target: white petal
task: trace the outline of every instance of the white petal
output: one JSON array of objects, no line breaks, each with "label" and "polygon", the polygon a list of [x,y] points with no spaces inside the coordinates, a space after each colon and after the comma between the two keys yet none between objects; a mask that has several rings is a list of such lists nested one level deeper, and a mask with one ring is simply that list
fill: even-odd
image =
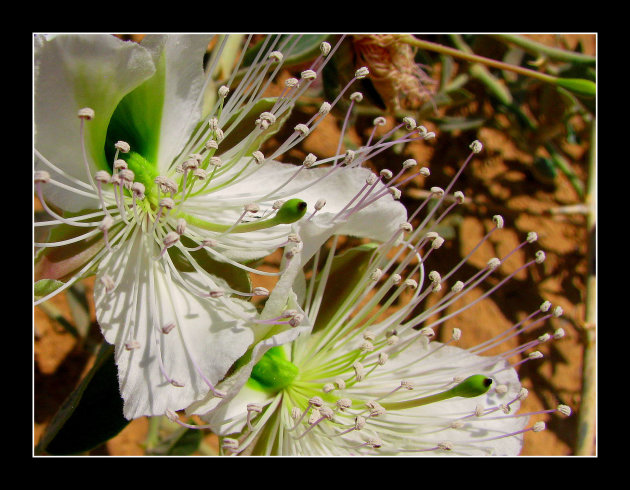
[{"label": "white petal", "polygon": [[[237,359],[246,351],[253,341],[253,333],[244,319],[255,315],[254,307],[246,302],[229,300],[229,308],[217,299],[201,299],[191,294],[169,275],[160,262],[151,258],[160,252],[152,239],[137,231],[133,237],[101,264],[98,277],[107,274],[115,280],[116,288],[108,294],[98,278],[95,288],[95,297],[97,318],[106,340],[115,345],[121,393],[125,401],[124,416],[130,419],[146,415],[163,415],[167,409],[180,410],[208,393],[209,387],[204,380],[204,376],[213,384],[217,383]],[[161,356],[166,374],[172,379],[185,385],[179,388],[169,383],[160,368],[158,356]],[[171,322],[177,326],[166,335],[161,329]],[[125,346],[134,341],[140,347],[130,350]]]},{"label": "white petal", "polygon": [[179,153],[189,138],[195,125],[199,122],[201,110],[200,96],[204,81],[203,58],[212,36],[206,35],[172,35],[147,36],[143,39],[142,43],[153,55],[158,72],[156,76],[164,77],[164,98],[161,118],[157,168],[162,172],[166,171],[173,160]]},{"label": "white petal", "polygon": [[[246,403],[256,403],[254,399],[246,401],[247,397],[239,394],[244,389],[251,391],[246,385],[254,366],[270,348],[292,342],[300,335],[307,334],[312,327],[305,315],[304,321],[297,327],[280,326],[270,327],[261,324],[257,326],[255,331],[258,341],[252,350],[250,361],[243,365],[234,373],[221,382],[218,388],[228,393],[225,398],[209,397],[191,405],[186,412],[190,414],[198,414],[210,424],[215,424],[214,431],[222,435],[239,431],[244,425],[246,418]],[[284,273],[272,291],[261,314],[260,319],[269,319],[279,316],[285,309],[294,309],[304,313],[297,303],[297,298],[291,290],[291,286],[300,268],[301,262],[298,254],[288,265]],[[229,414],[229,423],[224,424],[220,414]],[[261,400],[267,400],[266,394],[256,395]]]},{"label": "white petal", "polygon": [[[80,121],[76,114],[80,108],[89,107],[95,111],[95,119],[86,122],[87,153],[92,174],[99,169],[108,169],[104,152],[106,132],[110,118],[121,99],[143,81],[154,73],[155,68],[147,50],[135,43],[126,42],[109,35],[61,35],[50,38],[37,36],[34,51],[34,82],[35,102],[34,113],[35,147],[47,159],[72,176],[89,183],[85,170],[80,142]],[[69,212],[96,206],[94,200],[51,186],[46,186],[46,197],[54,204]],[[57,178],[56,173],[50,172],[53,178]],[[45,165],[40,168],[50,170]],[[58,179],[67,183],[66,179]]]}]

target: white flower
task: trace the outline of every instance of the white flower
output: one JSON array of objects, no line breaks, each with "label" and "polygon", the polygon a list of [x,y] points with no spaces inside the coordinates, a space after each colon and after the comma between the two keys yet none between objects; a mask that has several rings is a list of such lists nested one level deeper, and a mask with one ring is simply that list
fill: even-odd
[{"label": "white flower", "polygon": [[[551,339],[548,335],[495,355],[487,355],[488,350],[554,316],[547,301],[529,317],[497,337],[469,349],[455,346],[466,333],[454,328],[450,341],[434,341],[437,326],[478,300],[461,307],[461,298],[491,275],[508,257],[490,260],[487,266],[472,277],[455,281],[463,262],[447,273],[425,270],[444,240],[432,230],[461,199],[454,198],[445,211],[438,206],[450,196],[452,184],[445,190],[434,191],[440,200],[415,230],[407,223],[400,223],[399,232],[380,245],[367,244],[335,255],[337,237],[333,238],[329,259],[322,256],[310,281],[294,281],[295,295],[291,301],[292,314],[303,314],[305,331],[293,343],[280,345],[268,351],[251,370],[250,379],[233,382],[224,398],[213,406],[192,405],[186,413],[199,414],[216,434],[229,437],[223,447],[226,454],[283,455],[518,455],[522,447],[522,433],[544,429],[542,421],[528,427],[529,413],[519,413],[520,401],[527,395],[515,369],[520,363],[539,358],[536,345]],[[423,300],[450,282],[453,286],[424,311],[417,309]],[[481,297],[486,297],[520,271],[521,267],[500,281]],[[388,310],[395,300],[404,306]],[[533,259],[523,267],[535,266],[538,259]],[[526,238],[517,250],[531,243]],[[558,412],[571,413],[562,405]]]},{"label": "white flower", "polygon": [[[235,86],[215,86],[214,72],[224,53],[225,37],[221,35],[205,72],[202,61],[212,37],[203,35],[148,35],[140,45],[105,35],[35,36],[34,80],[35,98],[35,190],[50,219],[35,226],[55,226],[46,242],[37,242],[36,278],[59,279],[64,284],[34,302],[40,304],[96,270],[95,302],[97,319],[107,342],[114,343],[126,418],[162,414],[168,409],[178,410],[207,395],[222,396],[215,386],[237,359],[262,338],[257,325],[250,323],[255,314],[254,306],[238,297],[252,296],[248,273],[266,274],[242,263],[262,257],[286,243],[289,235],[296,232],[310,239],[302,252],[304,260],[333,233],[337,231],[380,239],[391,233],[391,222],[405,216],[404,208],[384,192],[377,201],[351,204],[371,173],[360,164],[385,144],[370,145],[352,165],[342,165],[342,155],[302,167],[281,163],[276,160],[314,130],[327,111],[316,114],[266,157],[258,147],[285,122],[292,106],[319,73],[311,69],[278,98],[263,98],[269,76],[276,74],[282,50],[290,51],[293,40],[271,36]],[[312,67],[319,71],[326,61],[320,56]],[[325,209],[316,209],[323,198],[326,202]],[[381,192],[385,186],[379,183],[373,191]],[[384,218],[375,226],[375,215]]]}]

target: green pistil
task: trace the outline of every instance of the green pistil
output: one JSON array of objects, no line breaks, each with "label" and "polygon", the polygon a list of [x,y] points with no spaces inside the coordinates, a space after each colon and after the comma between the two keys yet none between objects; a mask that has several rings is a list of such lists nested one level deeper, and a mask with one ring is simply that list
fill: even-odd
[{"label": "green pistil", "polygon": [[280,346],[269,349],[253,369],[249,380],[266,390],[279,391],[291,385],[298,373],[298,368],[287,359],[283,348]]},{"label": "green pistil", "polygon": [[127,162],[128,168],[134,172],[134,181],[142,183],[145,188],[145,197],[152,202],[156,197],[154,190],[155,186],[154,180],[159,174],[156,165],[149,161],[141,155],[131,150],[129,153],[121,156]]},{"label": "green pistil", "polygon": [[182,212],[178,213],[178,217],[182,217],[190,224],[210,231],[222,233],[229,230],[232,233],[242,233],[267,229],[280,224],[288,224],[296,222],[303,217],[307,209],[307,203],[299,199],[292,199],[285,202],[275,215],[269,219],[256,221],[235,225],[228,225],[212,223],[188,214]]},{"label": "green pistil", "polygon": [[399,410],[417,407],[445,400],[458,396],[460,397],[471,398],[483,395],[489,390],[492,384],[492,379],[482,375],[474,375],[467,378],[457,385],[447,391],[409,401],[400,402],[380,403],[387,410]]}]

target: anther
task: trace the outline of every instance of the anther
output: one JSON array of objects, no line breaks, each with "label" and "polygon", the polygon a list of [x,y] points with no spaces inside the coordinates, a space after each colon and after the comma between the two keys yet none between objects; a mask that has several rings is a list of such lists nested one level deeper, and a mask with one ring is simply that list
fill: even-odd
[{"label": "anther", "polygon": [[355,71],[355,78],[360,79],[367,77],[369,74],[369,69],[366,67],[362,67]]},{"label": "anther", "polygon": [[355,374],[357,381],[361,381],[364,379],[365,375],[365,371],[363,366],[360,362],[356,361],[353,363],[353,367],[355,371]]},{"label": "anther", "polygon": [[300,123],[301,124],[297,124],[294,128],[294,130],[301,133],[303,137],[304,137],[308,135],[310,130],[309,129],[307,125]]},{"label": "anther", "polygon": [[377,362],[377,364],[381,366],[385,365],[389,358],[388,354],[384,352],[380,352],[379,355]]},{"label": "anther", "polygon": [[312,70],[308,69],[310,70],[305,70],[302,72],[301,73],[301,78],[305,80],[311,80],[316,78],[317,76],[316,72]]},{"label": "anther", "polygon": [[318,199],[315,204],[314,206],[315,210],[320,210],[325,206],[326,202],[326,200],[324,199]]},{"label": "anther", "polygon": [[543,263],[546,257],[544,252],[542,251],[537,251],[535,255],[536,257],[535,261],[538,265],[539,264]]},{"label": "anther", "polygon": [[177,223],[176,230],[177,234],[182,235],[184,234],[187,226],[186,220],[182,218],[178,218]]},{"label": "anther", "polygon": [[344,380],[341,378],[336,378],[334,382],[337,387],[339,390],[343,390],[346,388],[346,384]]},{"label": "anther", "polygon": [[426,177],[430,176],[430,170],[426,167],[422,167],[419,171],[420,174]]},{"label": "anther", "polygon": [[145,185],[140,182],[135,182],[131,185],[131,189],[137,199],[144,199],[145,195]]},{"label": "anther", "polygon": [[50,174],[46,171],[40,170],[34,172],[34,182],[37,183],[48,183],[50,180]]},{"label": "anther", "polygon": [[107,215],[106,215],[101,222],[98,227],[99,229],[100,230],[104,232],[110,229],[113,225],[115,221],[114,220],[111,216]]},{"label": "anther", "polygon": [[77,114],[79,118],[87,120],[91,120],[95,117],[95,113],[93,109],[87,107],[79,110]]},{"label": "anther", "polygon": [[172,246],[179,241],[180,237],[178,233],[173,231],[172,231],[168,233],[167,233],[163,240],[164,245],[167,249],[168,248]]},{"label": "anther", "polygon": [[385,408],[381,406],[378,402],[374,401],[368,401],[365,405],[367,406],[370,412],[370,416],[373,417],[377,417],[386,413],[386,412]]},{"label": "anther", "polygon": [[460,191],[456,191],[454,194],[454,198],[455,200],[458,204],[462,204],[464,202],[465,198],[464,194]]},{"label": "anther", "polygon": [[322,387],[322,391],[325,393],[328,393],[334,390],[335,388],[334,384],[332,383],[327,383]]},{"label": "anther", "polygon": [[347,150],[343,159],[342,164],[347,165],[353,161],[354,161],[356,154],[356,152],[352,150]]},{"label": "anther", "polygon": [[431,190],[431,193],[435,194],[439,197],[441,197],[444,195],[444,191],[442,188],[435,186],[436,187],[431,187],[430,192]]},{"label": "anther", "polygon": [[318,396],[315,396],[309,399],[309,404],[313,406],[318,408],[324,405],[323,399],[322,398]]},{"label": "anther", "polygon": [[504,221],[502,216],[500,215],[494,215],[492,219],[495,224],[496,228],[499,229],[503,228],[504,224]]},{"label": "anther", "polygon": [[369,341],[365,340],[360,344],[359,349],[362,352],[372,352],[375,348],[373,344]]},{"label": "anther", "polygon": [[291,88],[295,87],[299,85],[299,80],[295,78],[290,78],[285,81],[285,85],[289,88]]},{"label": "anther", "polygon": [[126,142],[123,141],[119,141],[115,143],[114,147],[118,150],[123,153],[128,153],[130,150],[130,145]]},{"label": "anther", "polygon": [[277,62],[281,62],[283,59],[283,54],[279,51],[272,51],[267,58],[276,60]]},{"label": "anther", "polygon": [[533,242],[537,241],[538,237],[536,232],[529,232],[527,235],[526,241],[529,243],[533,243]]},{"label": "anther", "polygon": [[413,390],[414,388],[413,384],[411,382],[404,380],[402,380],[401,383],[401,387],[407,390]]},{"label": "anther", "polygon": [[406,129],[410,131],[416,128],[416,122],[413,118],[409,117],[404,117],[403,120],[406,126]]},{"label": "anther", "polygon": [[222,164],[223,163],[220,157],[214,156],[209,159],[208,164],[213,166],[214,167],[220,167]]},{"label": "anther", "polygon": [[197,177],[200,180],[205,181],[207,178],[207,172],[202,168],[195,168],[197,169],[193,170],[193,176]]},{"label": "anther", "polygon": [[547,300],[543,302],[539,308],[541,312],[546,312],[550,309],[551,305],[551,302]]},{"label": "anther", "polygon": [[264,130],[268,128],[270,126],[275,123],[276,119],[275,115],[270,112],[263,112],[255,122],[255,124]]},{"label": "anther", "polygon": [[350,95],[350,99],[355,102],[358,103],[362,102],[363,98],[363,94],[360,92],[354,92]]},{"label": "anther", "polygon": [[261,164],[264,162],[265,158],[262,152],[258,151],[254,151],[252,154],[252,156],[256,162],[256,163],[260,165]]},{"label": "anther", "polygon": [[448,441],[444,441],[439,443],[438,442],[437,448],[444,451],[450,451],[452,450],[454,446],[452,442]]},{"label": "anther", "polygon": [[483,146],[481,142],[477,140],[476,140],[471,143],[470,148],[471,149],[473,153],[477,154],[481,152],[483,148]]},{"label": "anther", "polygon": [[398,188],[394,187],[391,187],[388,189],[392,196],[395,200],[399,200],[401,196],[401,192]]},{"label": "anther", "polygon": [[123,170],[128,168],[128,165],[126,161],[122,159],[116,159],[113,164],[114,171],[115,170],[119,170],[117,171]]},{"label": "anther", "polygon": [[546,425],[544,422],[540,421],[536,423],[535,423],[531,430],[534,432],[540,432],[546,429]]},{"label": "anther", "polygon": [[558,317],[562,316],[563,312],[563,309],[559,306],[557,306],[553,311],[553,316],[557,318]]},{"label": "anther", "polygon": [[491,258],[487,263],[487,267],[491,270],[496,270],[501,264],[501,260],[495,257],[493,258]]},{"label": "anther", "polygon": [[365,427],[366,423],[366,419],[365,418],[361,416],[357,416],[355,419],[354,429],[357,430],[361,430]]},{"label": "anther", "polygon": [[542,353],[539,351],[534,351],[530,353],[529,352],[528,357],[530,359],[539,359],[544,357]]},{"label": "anther", "polygon": [[111,177],[109,173],[108,172],[103,170],[98,170],[94,175],[95,180],[101,183],[107,183],[109,182]]},{"label": "anther", "polygon": [[226,98],[229,92],[229,87],[228,87],[224,85],[218,88],[218,94],[220,98]]},{"label": "anther", "polygon": [[269,296],[270,293],[268,289],[264,287],[259,286],[253,288],[252,293],[255,296]]},{"label": "anther", "polygon": [[381,269],[377,268],[370,274],[370,279],[375,282],[379,280],[380,280],[383,275],[383,271]]},{"label": "anther", "polygon": [[556,410],[566,416],[570,416],[572,412],[571,408],[568,406],[563,404],[559,404]]},{"label": "anther", "polygon": [[461,339],[462,333],[461,329],[457,328],[454,328],[452,334],[452,340],[457,341],[458,341]]},{"label": "anther", "polygon": [[440,248],[443,244],[445,240],[442,237],[438,236],[432,241],[431,246],[432,249],[436,249]]},{"label": "anther", "polygon": [[133,171],[128,169],[124,169],[119,172],[119,174],[122,180],[129,184],[133,182],[135,175]]},{"label": "anther", "polygon": [[376,126],[384,126],[386,123],[386,118],[382,116],[377,116],[373,121],[373,125]]},{"label": "anther", "polygon": [[342,398],[338,400],[337,399],[336,405],[339,409],[339,410],[343,411],[352,407],[352,400],[346,398]]},{"label": "anther", "polygon": [[564,329],[560,328],[558,328],[553,334],[553,338],[557,340],[562,338],[565,336],[565,332]]},{"label": "anther", "polygon": [[217,141],[213,139],[209,139],[205,144],[205,148],[208,150],[214,150],[218,149],[218,145]]},{"label": "anther", "polygon": [[393,174],[389,169],[384,169],[380,171],[380,174],[384,179],[388,180],[392,178]]},{"label": "anther", "polygon": [[408,159],[403,162],[402,166],[404,169],[408,169],[416,166],[417,165],[417,161],[414,159]]},{"label": "anther", "polygon": [[303,166],[307,168],[311,167],[316,163],[317,159],[317,158],[313,153],[309,153],[305,158],[303,162]]},{"label": "anther", "polygon": [[503,395],[507,393],[508,389],[507,385],[503,384],[502,384],[495,386],[495,390],[499,395]]},{"label": "anther", "polygon": [[457,293],[461,291],[464,287],[464,283],[461,281],[457,281],[453,286],[451,289],[451,290],[453,293]]},{"label": "anther", "polygon": [[319,112],[320,114],[324,114],[324,115],[329,113],[332,107],[332,105],[331,104],[327,102],[323,102],[320,107]]},{"label": "anther", "polygon": [[159,201],[159,206],[170,210],[171,209],[175,206],[175,203],[173,199],[167,197],[163,198]]},{"label": "anther", "polygon": [[326,56],[330,53],[331,47],[330,43],[326,42],[322,42],[320,45],[320,50],[322,54],[322,56]]}]

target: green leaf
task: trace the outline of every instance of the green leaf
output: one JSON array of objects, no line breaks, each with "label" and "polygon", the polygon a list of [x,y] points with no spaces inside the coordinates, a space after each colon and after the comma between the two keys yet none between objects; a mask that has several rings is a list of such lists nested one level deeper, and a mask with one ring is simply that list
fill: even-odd
[{"label": "green leaf", "polygon": [[34,297],[36,300],[49,294],[53,292],[60,287],[64,285],[64,282],[56,280],[50,279],[43,279],[38,281],[34,285]]},{"label": "green leaf", "polygon": [[[345,301],[350,297],[353,291],[366,271],[370,260],[378,245],[373,243],[368,243],[348,250],[334,258],[324,292],[321,304],[313,330],[313,332],[325,327],[342,306]],[[315,286],[316,290],[321,281],[321,277],[317,277]]]},{"label": "green leaf", "polygon": [[596,94],[596,83],[590,80],[575,78],[558,78],[555,83],[559,86],[564,88],[577,95],[589,97],[594,97]]},{"label": "green leaf", "polygon": [[93,366],[79,385],[68,397],[53,418],[36,449],[36,454],[69,455],[83,453],[104,443],[119,433],[129,422],[123,415],[123,401],[119,393],[116,364],[114,358],[114,347],[103,343]]}]

